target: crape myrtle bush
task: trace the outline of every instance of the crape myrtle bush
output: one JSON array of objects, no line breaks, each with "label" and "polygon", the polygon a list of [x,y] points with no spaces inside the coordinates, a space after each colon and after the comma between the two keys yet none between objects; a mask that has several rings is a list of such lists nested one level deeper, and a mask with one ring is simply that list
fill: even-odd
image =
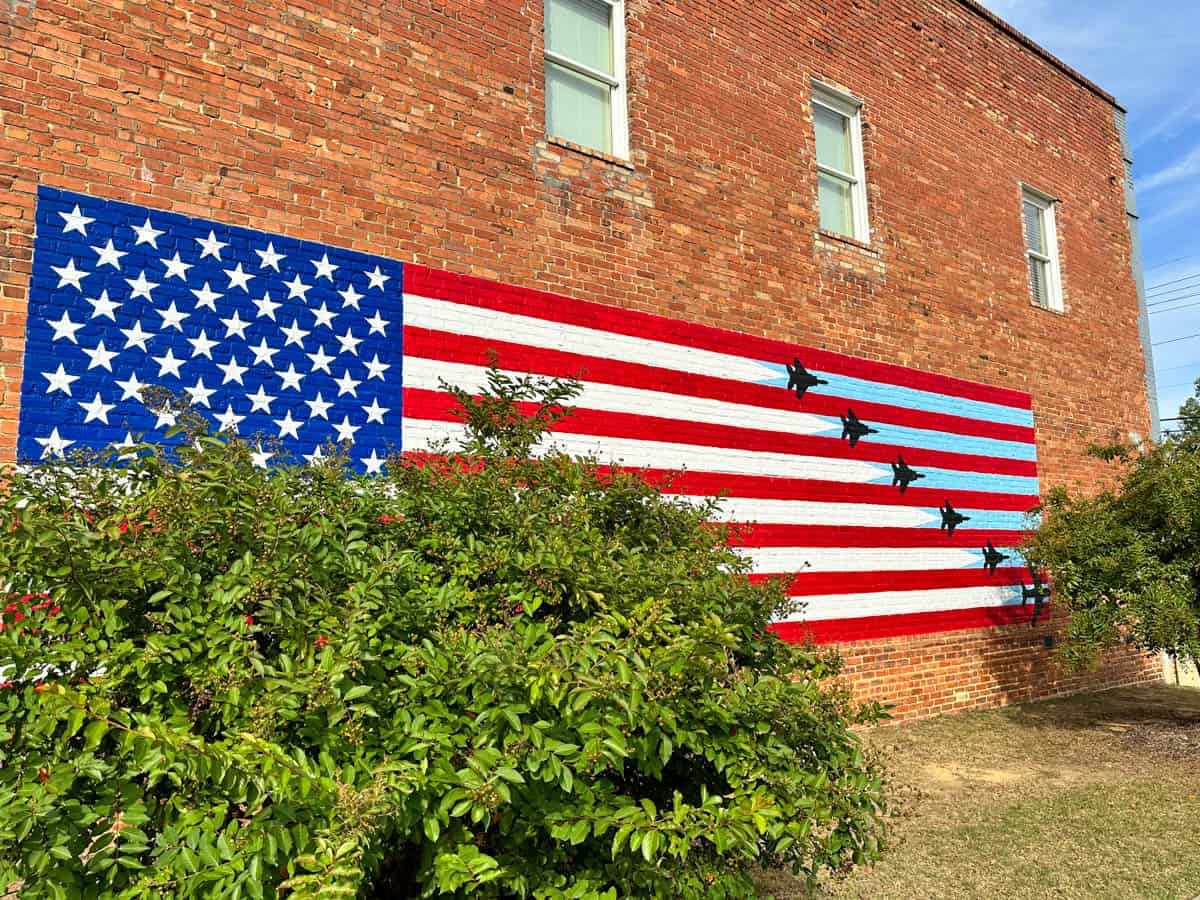
[{"label": "crape myrtle bush", "polygon": [[355,477],[341,459],[310,466],[256,469],[249,443],[207,435],[184,414],[185,441],[172,448],[142,446],[106,460],[73,460],[8,473],[0,510],[0,566],[13,593],[0,637],[9,686],[0,692],[0,879],[24,881],[21,897],[751,897],[755,867],[788,867],[807,877],[874,859],[886,802],[881,780],[850,727],[880,712],[854,706],[832,681],[837,666],[815,650],[786,645],[765,630],[784,598],[779,584],[751,584],[723,529],[704,524],[713,511],[670,500],[639,478],[551,452],[528,458],[578,388],[573,383],[507,379],[494,370],[480,398],[457,391],[469,433],[461,450],[390,462],[385,477]]}]

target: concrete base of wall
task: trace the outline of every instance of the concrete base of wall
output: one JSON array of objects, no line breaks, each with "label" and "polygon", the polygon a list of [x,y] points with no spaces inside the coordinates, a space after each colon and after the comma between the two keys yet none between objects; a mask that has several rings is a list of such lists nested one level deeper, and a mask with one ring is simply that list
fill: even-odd
[{"label": "concrete base of wall", "polygon": [[1200,671],[1194,661],[1179,659],[1163,652],[1162,657],[1164,680],[1167,684],[1185,687],[1200,688]]}]

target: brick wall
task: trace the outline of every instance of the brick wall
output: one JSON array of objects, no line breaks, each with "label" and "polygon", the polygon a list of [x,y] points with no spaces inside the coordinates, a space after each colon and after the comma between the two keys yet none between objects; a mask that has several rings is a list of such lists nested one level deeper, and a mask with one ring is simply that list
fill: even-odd
[{"label": "brick wall", "polygon": [[[546,142],[543,124],[541,0],[415,0],[406,3],[204,0],[4,0],[0,16],[0,457],[14,455],[36,186],[38,182],[354,248],[446,269],[1028,391],[1034,395],[1043,483],[1092,483],[1105,474],[1078,453],[1084,440],[1149,429],[1122,191],[1122,161],[1110,103],[958,0],[832,0],[770,3],[627,0],[631,158],[627,166]],[[1026,627],[848,646],[849,673],[865,692],[899,700],[906,714],[1074,690],[1086,683],[1051,671],[1039,638]],[[810,100],[813,77],[861,96],[873,242],[868,247],[818,233]],[[1021,181],[1057,196],[1066,314],[1035,309],[1026,288],[1020,213]],[[1126,656],[1086,682],[1093,685],[1153,677],[1154,666]]]}]

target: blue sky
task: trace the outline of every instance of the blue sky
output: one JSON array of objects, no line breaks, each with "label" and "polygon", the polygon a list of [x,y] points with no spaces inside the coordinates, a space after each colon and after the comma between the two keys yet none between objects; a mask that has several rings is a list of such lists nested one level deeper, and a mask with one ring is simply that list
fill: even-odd
[{"label": "blue sky", "polygon": [[[1200,4],[1194,0],[1164,0],[1154,3],[1117,0],[982,0],[984,5],[1115,96],[1129,111],[1129,130],[1134,149],[1135,174],[1154,343],[1200,333]],[[1192,392],[1192,383],[1200,374],[1200,337],[1154,347],[1162,416],[1175,416],[1179,404]]]}]

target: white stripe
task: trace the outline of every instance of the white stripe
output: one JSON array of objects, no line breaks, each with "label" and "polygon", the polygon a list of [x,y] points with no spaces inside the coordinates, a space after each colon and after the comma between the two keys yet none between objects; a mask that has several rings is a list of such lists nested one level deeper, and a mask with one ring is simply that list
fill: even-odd
[{"label": "white stripe", "polygon": [[817,525],[863,527],[920,527],[941,519],[921,508],[878,505],[853,502],[849,503],[726,497],[720,498],[714,519],[725,522],[796,525]]},{"label": "white stripe", "polygon": [[[887,469],[860,461],[708,447],[664,442],[579,434],[555,433],[544,443],[576,456],[594,456],[601,464],[616,463],[625,466],[674,470],[682,469],[740,475],[765,475],[782,478],[814,479],[858,483],[869,483],[889,473]],[[423,450],[432,442],[448,440],[452,450],[459,447],[466,431],[461,423],[412,419],[405,415],[402,426],[403,447],[408,451]],[[922,524],[936,519],[917,510],[918,517],[910,524]],[[886,510],[890,507],[866,507],[855,504],[853,509]],[[790,506],[796,501],[775,501]],[[851,504],[827,504],[850,508]]]},{"label": "white stripe", "polygon": [[[684,422],[702,422],[725,426],[744,427],[793,435],[814,435],[837,432],[837,428],[819,417],[803,413],[594,382],[584,382],[582,392],[570,402],[585,409],[669,418]],[[442,381],[477,394],[487,383],[487,371],[485,367],[407,356],[404,361],[403,385],[407,387],[437,391],[443,390]],[[525,374],[513,370],[499,369],[506,374],[517,376]]]},{"label": "white stripe", "polygon": [[801,612],[782,621],[795,622],[891,615],[1020,605],[1019,587],[974,587],[915,591],[901,591],[803,597],[804,607]]},{"label": "white stripe", "polygon": [[753,570],[758,573],[781,573],[946,570],[976,567],[982,569],[982,561],[979,555],[963,549],[949,548],[804,548],[783,547],[779,548],[737,548],[737,552],[752,563]]},{"label": "white stripe", "polygon": [[405,294],[403,298],[404,325],[569,352],[751,383],[757,383],[780,377],[778,371],[748,358],[537,318],[413,295]]}]

